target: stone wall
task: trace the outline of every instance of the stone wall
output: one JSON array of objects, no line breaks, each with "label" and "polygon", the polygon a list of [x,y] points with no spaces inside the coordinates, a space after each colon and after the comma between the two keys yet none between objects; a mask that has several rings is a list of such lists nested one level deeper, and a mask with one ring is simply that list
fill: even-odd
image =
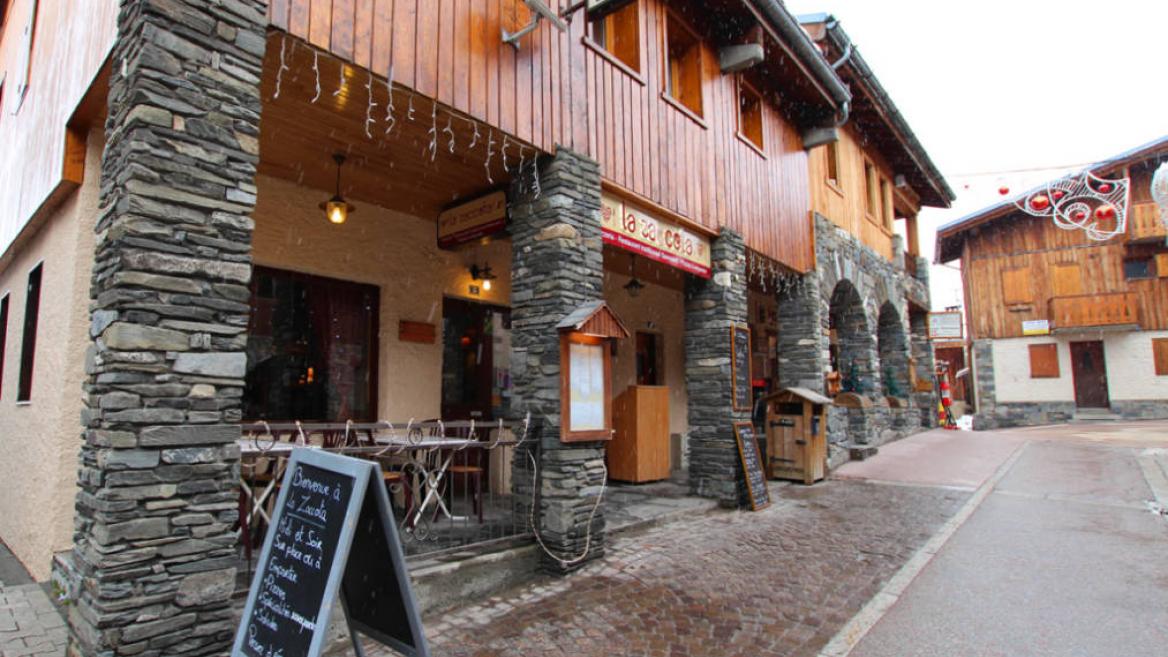
[{"label": "stone wall", "polygon": [[[559,558],[543,555],[542,566],[552,572],[568,572],[604,554],[605,520],[603,505],[588,524],[604,479],[604,442],[561,443],[560,338],[556,324],[582,304],[603,298],[603,261],[600,216],[600,167],[593,161],[561,147],[556,156],[540,162],[538,186],[533,179],[534,167],[516,180],[511,190],[512,280],[512,410],[520,418],[529,411],[534,423],[530,438],[537,441],[540,460],[538,510],[535,518],[544,544]],[[527,452],[518,451],[514,459],[513,484],[518,513],[526,515],[532,477]]]},{"label": "stone wall", "polygon": [[78,598],[70,608],[71,655],[208,655],[224,653],[236,628],[229,602],[235,579],[234,523],[238,518],[238,439],[249,305],[250,254],[260,111],[259,80],[265,46],[265,3],[260,0],[220,2],[123,0],[114,50],[92,290],[91,348],[83,418],[85,432],[76,509],[74,562],[80,577]]},{"label": "stone wall", "polygon": [[824,390],[825,358],[823,348],[825,338],[821,316],[821,298],[823,294],[820,277],[814,273],[801,276],[798,283],[784,289],[777,295],[778,303],[778,388],[803,387],[822,394]]},{"label": "stone wall", "polygon": [[742,236],[724,228],[711,247],[712,276],[709,280],[691,276],[687,277],[686,327],[685,342],[686,384],[689,397],[688,415],[689,431],[689,486],[693,494],[717,499],[723,506],[736,507],[746,502],[746,490],[732,426],[733,422],[750,420],[750,411],[732,411],[730,327],[735,326],[747,327],[748,318],[745,271],[746,253]]}]

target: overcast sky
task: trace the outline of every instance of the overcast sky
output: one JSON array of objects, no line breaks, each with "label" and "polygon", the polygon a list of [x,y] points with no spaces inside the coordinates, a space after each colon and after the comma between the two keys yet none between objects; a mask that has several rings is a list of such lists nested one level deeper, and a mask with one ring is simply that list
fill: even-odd
[{"label": "overcast sky", "polygon": [[[1041,0],[785,0],[794,15],[827,11],[837,18],[959,197],[951,210],[926,209],[921,215],[921,244],[925,256],[932,258],[935,227],[1001,200],[998,190],[1004,183],[1013,193],[1067,172],[1066,166],[1097,161],[1168,134],[1168,0],[1107,0],[1098,2]],[[960,273],[935,265],[932,272],[934,309],[960,303]],[[1007,172],[1049,166],[1043,171]]]}]

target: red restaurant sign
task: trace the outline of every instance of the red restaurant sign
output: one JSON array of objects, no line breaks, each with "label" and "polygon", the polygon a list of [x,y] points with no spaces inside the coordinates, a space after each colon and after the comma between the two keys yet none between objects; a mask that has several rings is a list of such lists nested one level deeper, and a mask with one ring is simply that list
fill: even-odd
[{"label": "red restaurant sign", "polygon": [[446,210],[439,214],[437,224],[439,248],[446,248],[473,241],[501,230],[506,226],[507,214],[507,199],[504,191],[497,191]]},{"label": "red restaurant sign", "polygon": [[707,238],[687,230],[669,221],[651,215],[637,207],[605,193],[602,197],[602,226],[604,243],[613,245],[704,278],[710,278],[710,247]]}]

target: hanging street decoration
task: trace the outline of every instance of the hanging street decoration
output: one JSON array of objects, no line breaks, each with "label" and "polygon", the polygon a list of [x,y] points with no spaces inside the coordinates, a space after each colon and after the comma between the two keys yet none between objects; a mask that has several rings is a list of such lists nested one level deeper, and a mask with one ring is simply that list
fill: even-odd
[{"label": "hanging street decoration", "polygon": [[1159,211],[1159,216],[1162,223],[1168,228],[1168,162],[1162,162],[1153,174],[1151,185],[1151,198],[1157,204]]},{"label": "hanging street decoration", "polygon": [[1016,207],[1033,216],[1051,218],[1057,228],[1065,230],[1082,230],[1090,240],[1105,241],[1126,232],[1129,183],[1129,179],[1106,179],[1095,176],[1089,170],[1053,181],[1033,190],[1015,200]]}]

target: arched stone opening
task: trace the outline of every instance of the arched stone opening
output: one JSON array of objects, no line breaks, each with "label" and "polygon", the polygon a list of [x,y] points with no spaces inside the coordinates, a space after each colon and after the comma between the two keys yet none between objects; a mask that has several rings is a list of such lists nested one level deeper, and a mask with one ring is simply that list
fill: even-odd
[{"label": "arched stone opening", "polygon": [[909,369],[909,345],[903,322],[899,312],[892,302],[885,302],[880,308],[878,321],[877,338],[880,363],[880,372],[883,383],[883,396],[905,399],[911,394]]},{"label": "arched stone opening", "polygon": [[851,281],[845,279],[836,284],[831,296],[829,313],[831,371],[839,375],[841,392],[853,392],[862,395],[880,395],[879,376],[875,366],[875,340],[859,292]]}]

